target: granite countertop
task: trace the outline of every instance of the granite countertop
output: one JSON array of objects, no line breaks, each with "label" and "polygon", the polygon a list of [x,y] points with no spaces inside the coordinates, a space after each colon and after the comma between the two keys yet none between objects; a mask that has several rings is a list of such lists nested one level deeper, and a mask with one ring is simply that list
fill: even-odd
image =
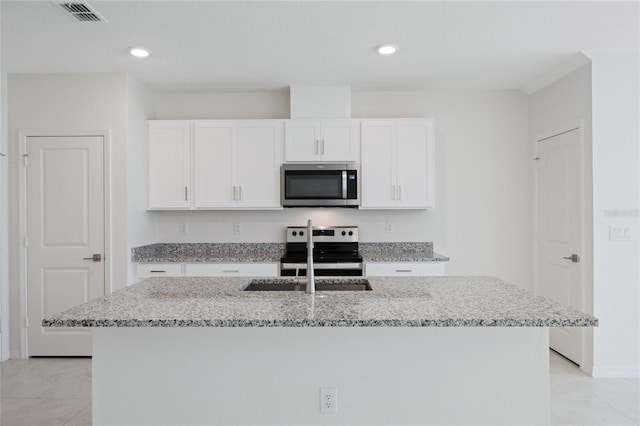
[{"label": "granite countertop", "polygon": [[[281,243],[158,243],[132,249],[132,262],[141,263],[230,263],[253,262],[279,262],[285,251],[285,244]],[[359,243],[359,250],[365,262],[434,262],[449,261],[448,257],[433,252],[433,242],[403,242],[365,243]]]},{"label": "granite countertop", "polygon": [[[43,320],[43,326],[68,327],[351,327],[459,327],[596,326],[598,319],[538,296],[493,277],[368,277],[373,291],[319,291],[313,296],[301,291],[242,292],[250,278],[206,277],[152,278]],[[279,278],[279,282],[296,280]]]},{"label": "granite countertop", "polygon": [[279,262],[285,250],[285,245],[281,243],[158,243],[132,249],[132,262],[143,263],[226,263],[251,262]]}]

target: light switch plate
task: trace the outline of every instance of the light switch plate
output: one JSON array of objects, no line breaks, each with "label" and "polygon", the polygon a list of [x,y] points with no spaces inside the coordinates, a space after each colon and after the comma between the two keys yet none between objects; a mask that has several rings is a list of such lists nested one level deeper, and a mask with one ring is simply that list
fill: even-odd
[{"label": "light switch plate", "polygon": [[609,239],[612,241],[632,241],[631,228],[629,227],[623,227],[610,225],[609,230]]}]

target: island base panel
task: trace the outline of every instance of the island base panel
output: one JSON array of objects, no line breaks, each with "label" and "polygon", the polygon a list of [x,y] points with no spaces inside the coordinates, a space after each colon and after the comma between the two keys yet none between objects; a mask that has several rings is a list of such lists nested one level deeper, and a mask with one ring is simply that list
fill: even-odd
[{"label": "island base panel", "polygon": [[[548,424],[549,406],[548,328],[456,328],[407,328],[403,327],[333,328],[95,328],[93,339],[93,425],[157,425],[318,424],[322,425],[481,424]],[[337,386],[338,414],[321,414],[319,396],[321,386]]]}]

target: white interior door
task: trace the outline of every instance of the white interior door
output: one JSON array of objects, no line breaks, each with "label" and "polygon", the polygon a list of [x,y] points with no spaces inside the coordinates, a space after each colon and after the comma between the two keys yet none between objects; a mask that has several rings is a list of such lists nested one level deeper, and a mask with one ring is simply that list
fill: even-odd
[{"label": "white interior door", "polygon": [[[538,173],[539,203],[539,274],[541,294],[564,305],[583,310],[583,282],[581,261],[582,251],[582,194],[581,151],[580,129],[576,129],[538,141],[539,169]],[[582,329],[578,327],[550,327],[550,347],[578,364],[582,363]]]},{"label": "white interior door", "polygon": [[[103,295],[105,291],[104,247],[105,243],[104,204],[104,138],[100,136],[66,136],[62,137],[28,137],[25,145],[28,157],[27,173],[27,286],[28,352],[30,356],[74,356],[91,355],[91,336],[89,329],[77,328],[45,328],[40,325],[44,317],[60,312]],[[94,255],[99,255],[101,260],[93,259]]]}]

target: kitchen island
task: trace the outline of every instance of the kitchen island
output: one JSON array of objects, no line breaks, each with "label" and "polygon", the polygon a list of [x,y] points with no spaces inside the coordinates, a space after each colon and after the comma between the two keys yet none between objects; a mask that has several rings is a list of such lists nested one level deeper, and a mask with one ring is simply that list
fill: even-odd
[{"label": "kitchen island", "polygon": [[[197,424],[546,424],[549,416],[548,326],[596,326],[595,318],[533,295],[493,277],[368,277],[373,291],[323,291],[311,296],[302,292],[244,292],[248,278],[153,278],[44,320],[43,326],[94,328],[93,375],[93,415],[94,425]],[[322,386],[336,386],[338,394],[337,414],[320,414],[320,390]]]}]

